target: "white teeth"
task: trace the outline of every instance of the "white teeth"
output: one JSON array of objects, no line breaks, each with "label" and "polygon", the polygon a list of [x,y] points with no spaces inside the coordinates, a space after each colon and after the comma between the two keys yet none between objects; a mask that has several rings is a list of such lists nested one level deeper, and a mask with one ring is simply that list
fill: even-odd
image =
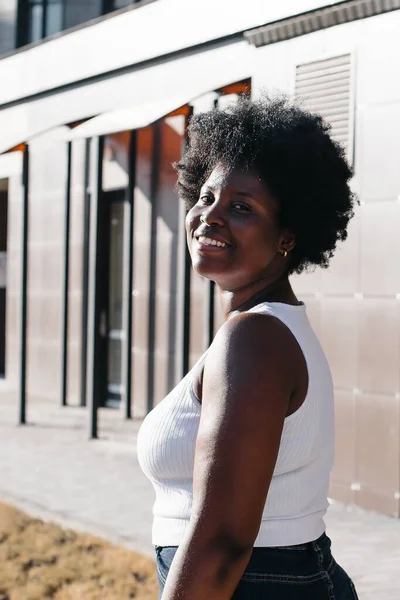
[{"label": "white teeth", "polygon": [[222,242],[203,236],[199,236],[199,238],[198,238],[201,243],[205,245],[211,245],[219,247],[228,247],[228,245]]}]

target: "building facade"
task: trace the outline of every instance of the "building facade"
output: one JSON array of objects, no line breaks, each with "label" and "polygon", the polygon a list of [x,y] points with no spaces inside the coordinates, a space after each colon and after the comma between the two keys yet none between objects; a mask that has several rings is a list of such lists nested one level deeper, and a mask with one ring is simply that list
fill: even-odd
[{"label": "building facade", "polygon": [[289,0],[284,3],[242,2],[193,2],[189,11],[184,0],[159,0],[136,2],[21,2],[0,0],[0,217],[0,393],[15,393],[22,423],[29,415],[29,405],[36,401],[86,406],[91,415],[91,436],[97,436],[97,407],[116,407],[124,417],[142,418],[168,391],[205,350],[222,321],[215,288],[192,272],[182,229],[185,212],[176,197],[173,164],[184,150],[186,124],[193,113],[236,101],[239,93],[283,92],[300,99],[331,122],[333,136],[344,145],[355,172],[353,187],[361,199],[346,242],[339,248],[330,268],[292,278],[297,295],[307,304],[309,315],[329,358],[335,383],[337,455],[331,482],[331,497],[398,517],[400,512],[400,271],[398,267],[400,211],[400,85],[399,2],[395,0],[353,0],[324,3],[317,0]]}]

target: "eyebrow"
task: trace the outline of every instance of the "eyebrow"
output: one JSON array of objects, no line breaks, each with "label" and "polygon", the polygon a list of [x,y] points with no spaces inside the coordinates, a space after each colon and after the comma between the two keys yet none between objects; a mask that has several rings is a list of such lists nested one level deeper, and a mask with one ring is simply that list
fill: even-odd
[{"label": "eyebrow", "polygon": [[240,196],[249,197],[257,201],[257,197],[252,193],[250,192],[238,191],[235,193]]},{"label": "eyebrow", "polygon": [[[257,198],[255,194],[251,192],[247,192],[243,191],[233,188],[234,191],[237,195],[245,197],[249,197],[257,201]],[[215,186],[208,184],[204,184],[201,189],[201,191],[208,191],[215,192]]]}]

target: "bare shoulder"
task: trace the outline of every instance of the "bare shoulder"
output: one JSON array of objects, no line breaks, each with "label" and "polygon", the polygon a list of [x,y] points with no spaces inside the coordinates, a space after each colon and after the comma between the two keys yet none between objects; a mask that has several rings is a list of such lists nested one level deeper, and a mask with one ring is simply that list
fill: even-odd
[{"label": "bare shoulder", "polygon": [[253,361],[265,364],[266,358],[270,361],[279,360],[284,357],[286,364],[291,356],[295,359],[298,349],[298,344],[291,332],[282,321],[272,315],[246,312],[235,316],[228,320],[219,330],[210,348],[207,358],[207,362],[219,358],[224,360],[228,359],[234,361],[238,359],[247,361],[249,358]]},{"label": "bare shoulder", "polygon": [[256,313],[243,313],[233,317],[222,326],[211,345],[204,364],[202,392],[202,402],[219,397],[219,401],[233,401],[236,392],[240,392],[240,397],[257,398],[264,403],[267,396],[275,403],[279,397],[286,406],[287,414],[298,408],[304,399],[307,387],[307,371],[302,353],[296,339],[286,325],[274,316]]}]

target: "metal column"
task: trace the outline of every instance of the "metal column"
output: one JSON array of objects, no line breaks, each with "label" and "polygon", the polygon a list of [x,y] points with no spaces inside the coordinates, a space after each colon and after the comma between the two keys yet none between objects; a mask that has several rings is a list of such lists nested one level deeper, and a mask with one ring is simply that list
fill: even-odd
[{"label": "metal column", "polygon": [[206,349],[210,346],[212,342],[214,337],[215,319],[215,282],[209,280],[207,287],[207,294],[206,317],[206,322],[205,341],[204,339]]},{"label": "metal column", "polygon": [[90,194],[89,187],[90,183],[91,145],[91,141],[86,139],[85,154],[84,197],[83,216],[83,251],[82,262],[83,266],[82,273],[82,314],[81,327],[81,367],[80,374],[81,378],[80,395],[80,406],[86,406],[87,402],[87,351],[88,343],[88,289],[89,271],[89,253],[90,213]]},{"label": "metal column", "polygon": [[27,289],[28,267],[28,238],[29,208],[29,148],[27,144],[23,153],[23,170],[22,174],[23,192],[22,215],[22,262],[21,283],[20,326],[20,387],[19,410],[19,424],[26,424],[26,382],[27,360]]},{"label": "metal column", "polygon": [[183,201],[179,206],[179,226],[178,249],[178,276],[177,321],[177,340],[176,344],[177,352],[177,356],[175,376],[175,383],[178,383],[187,373],[189,369],[190,327],[190,295],[191,273],[191,260],[186,241],[185,222],[187,211]]},{"label": "metal column", "polygon": [[150,282],[149,305],[148,345],[147,391],[147,412],[151,411],[154,405],[154,387],[155,365],[154,357],[155,347],[156,321],[156,275],[157,241],[157,206],[158,184],[160,157],[161,133],[161,125],[159,121],[153,127],[153,145],[151,191],[151,229],[150,252],[150,269],[149,278]]},{"label": "metal column", "polygon": [[89,245],[89,267],[88,271],[89,287],[88,318],[87,373],[87,399],[89,407],[89,436],[92,440],[98,437],[99,379],[99,372],[98,347],[100,320],[100,310],[98,298],[100,273],[102,266],[98,258],[98,248],[100,231],[99,204],[101,200],[102,176],[103,138],[94,138],[91,142],[92,146],[90,170],[90,187],[91,209]]},{"label": "metal column", "polygon": [[[177,345],[178,353],[176,377],[176,382],[179,382],[187,373],[189,369],[190,335],[190,312],[191,306],[190,299],[191,275],[192,271],[191,260],[187,244],[185,223],[187,210],[182,200],[179,206],[179,225],[178,258],[179,262],[178,269],[178,306]],[[182,155],[186,152],[188,140],[186,134],[182,146]],[[186,128],[193,113],[193,107],[190,106],[186,121]]]},{"label": "metal column", "polygon": [[132,399],[131,395],[132,379],[132,349],[133,299],[133,270],[134,232],[134,202],[135,186],[136,164],[136,133],[134,130],[131,134],[129,157],[129,183],[128,190],[129,212],[128,241],[128,262],[126,308],[126,349],[124,378],[125,398],[125,419],[132,419]]},{"label": "metal column", "polygon": [[72,143],[68,141],[67,154],[67,171],[66,192],[64,234],[64,267],[63,290],[63,311],[62,334],[62,350],[61,391],[61,406],[67,406],[67,389],[68,367],[68,318],[69,286],[69,260],[70,238],[70,211],[71,189],[72,151]]}]

